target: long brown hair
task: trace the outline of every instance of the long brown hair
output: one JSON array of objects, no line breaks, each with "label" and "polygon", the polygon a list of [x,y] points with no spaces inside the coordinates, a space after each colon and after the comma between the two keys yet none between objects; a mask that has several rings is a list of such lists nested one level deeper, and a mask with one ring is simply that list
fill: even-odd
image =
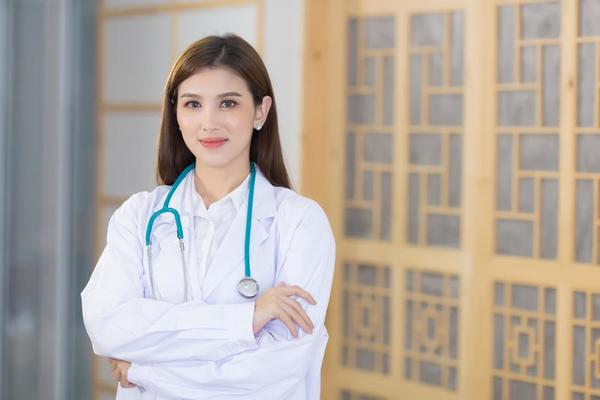
[{"label": "long brown hair", "polygon": [[178,126],[176,113],[179,84],[204,68],[227,67],[245,80],[252,95],[255,106],[262,102],[264,95],[273,98],[270,110],[261,131],[253,130],[250,148],[250,161],[255,162],[272,185],[282,187],[290,188],[289,179],[284,163],[279,136],[276,107],[272,86],[268,73],[259,55],[251,45],[237,35],[228,34],[221,36],[209,36],[195,42],[186,49],[172,67],[164,91],[156,173],[158,183],[172,185],[183,169],[195,160],[193,153],[187,147]]}]

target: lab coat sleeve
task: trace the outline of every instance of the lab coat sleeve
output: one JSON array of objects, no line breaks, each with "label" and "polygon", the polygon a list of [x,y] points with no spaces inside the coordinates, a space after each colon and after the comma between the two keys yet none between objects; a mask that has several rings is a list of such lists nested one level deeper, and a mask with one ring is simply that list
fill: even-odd
[{"label": "lab coat sleeve", "polygon": [[[259,334],[259,347],[215,362],[154,363],[150,364],[132,363],[127,377],[130,381],[159,396],[188,399],[219,399],[226,396],[240,395],[244,398],[281,399],[296,391],[308,374],[318,379],[323,355],[328,337],[324,322],[332,283],[335,260],[335,242],[325,215],[319,206],[314,203],[294,233],[277,280],[302,287],[314,296],[318,304],[314,306],[298,299],[315,325],[312,335],[299,330],[299,337],[293,338],[285,326],[277,320],[271,322]],[[312,393],[308,398],[318,398],[318,386],[306,390]]]},{"label": "lab coat sleeve", "polygon": [[193,360],[217,360],[258,346],[252,327],[254,303],[224,304],[208,304],[197,301],[178,304],[144,298],[144,270],[142,264],[143,248],[137,233],[137,215],[143,204],[140,194],[133,196],[115,212],[109,223],[106,246],[82,294],[82,309],[84,323],[96,354],[119,359],[144,363]]}]

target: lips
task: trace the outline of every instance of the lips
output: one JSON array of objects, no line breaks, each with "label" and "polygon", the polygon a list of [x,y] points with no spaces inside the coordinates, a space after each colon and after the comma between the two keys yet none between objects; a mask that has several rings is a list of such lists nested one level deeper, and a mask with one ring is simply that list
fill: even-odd
[{"label": "lips", "polygon": [[224,142],[228,140],[229,139],[223,138],[207,138],[203,139],[200,139],[201,142],[208,143]]},{"label": "lips", "polygon": [[216,148],[221,146],[226,142],[229,140],[225,138],[206,138],[204,139],[200,139],[200,142],[204,147],[209,148]]}]

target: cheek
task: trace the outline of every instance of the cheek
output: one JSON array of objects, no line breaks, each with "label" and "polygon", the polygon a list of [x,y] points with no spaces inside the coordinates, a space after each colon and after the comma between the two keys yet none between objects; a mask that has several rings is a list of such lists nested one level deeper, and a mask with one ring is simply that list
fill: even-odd
[{"label": "cheek", "polygon": [[241,136],[248,136],[252,134],[253,122],[253,116],[246,113],[241,113],[235,116],[233,115],[227,119],[227,124],[230,130]]},{"label": "cheek", "polygon": [[183,129],[183,128],[188,126],[190,123],[190,119],[186,112],[184,110],[178,109],[177,112],[176,116],[179,127]]}]

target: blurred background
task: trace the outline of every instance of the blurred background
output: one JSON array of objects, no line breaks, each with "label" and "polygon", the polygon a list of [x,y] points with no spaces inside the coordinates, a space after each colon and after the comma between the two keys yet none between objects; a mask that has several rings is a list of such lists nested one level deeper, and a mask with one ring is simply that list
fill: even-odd
[{"label": "blurred background", "polygon": [[155,188],[154,167],[163,86],[173,61],[190,43],[209,34],[233,32],[247,39],[261,54],[273,81],[286,163],[296,190],[319,201],[330,218],[337,240],[337,266],[327,322],[330,338],[323,373],[323,398],[350,400],[408,399],[413,400],[600,400],[600,22],[600,0],[0,0],[0,399],[112,399],[115,389],[106,360],[93,357],[81,320],[80,294],[105,243],[106,225],[114,210],[133,192]]}]

